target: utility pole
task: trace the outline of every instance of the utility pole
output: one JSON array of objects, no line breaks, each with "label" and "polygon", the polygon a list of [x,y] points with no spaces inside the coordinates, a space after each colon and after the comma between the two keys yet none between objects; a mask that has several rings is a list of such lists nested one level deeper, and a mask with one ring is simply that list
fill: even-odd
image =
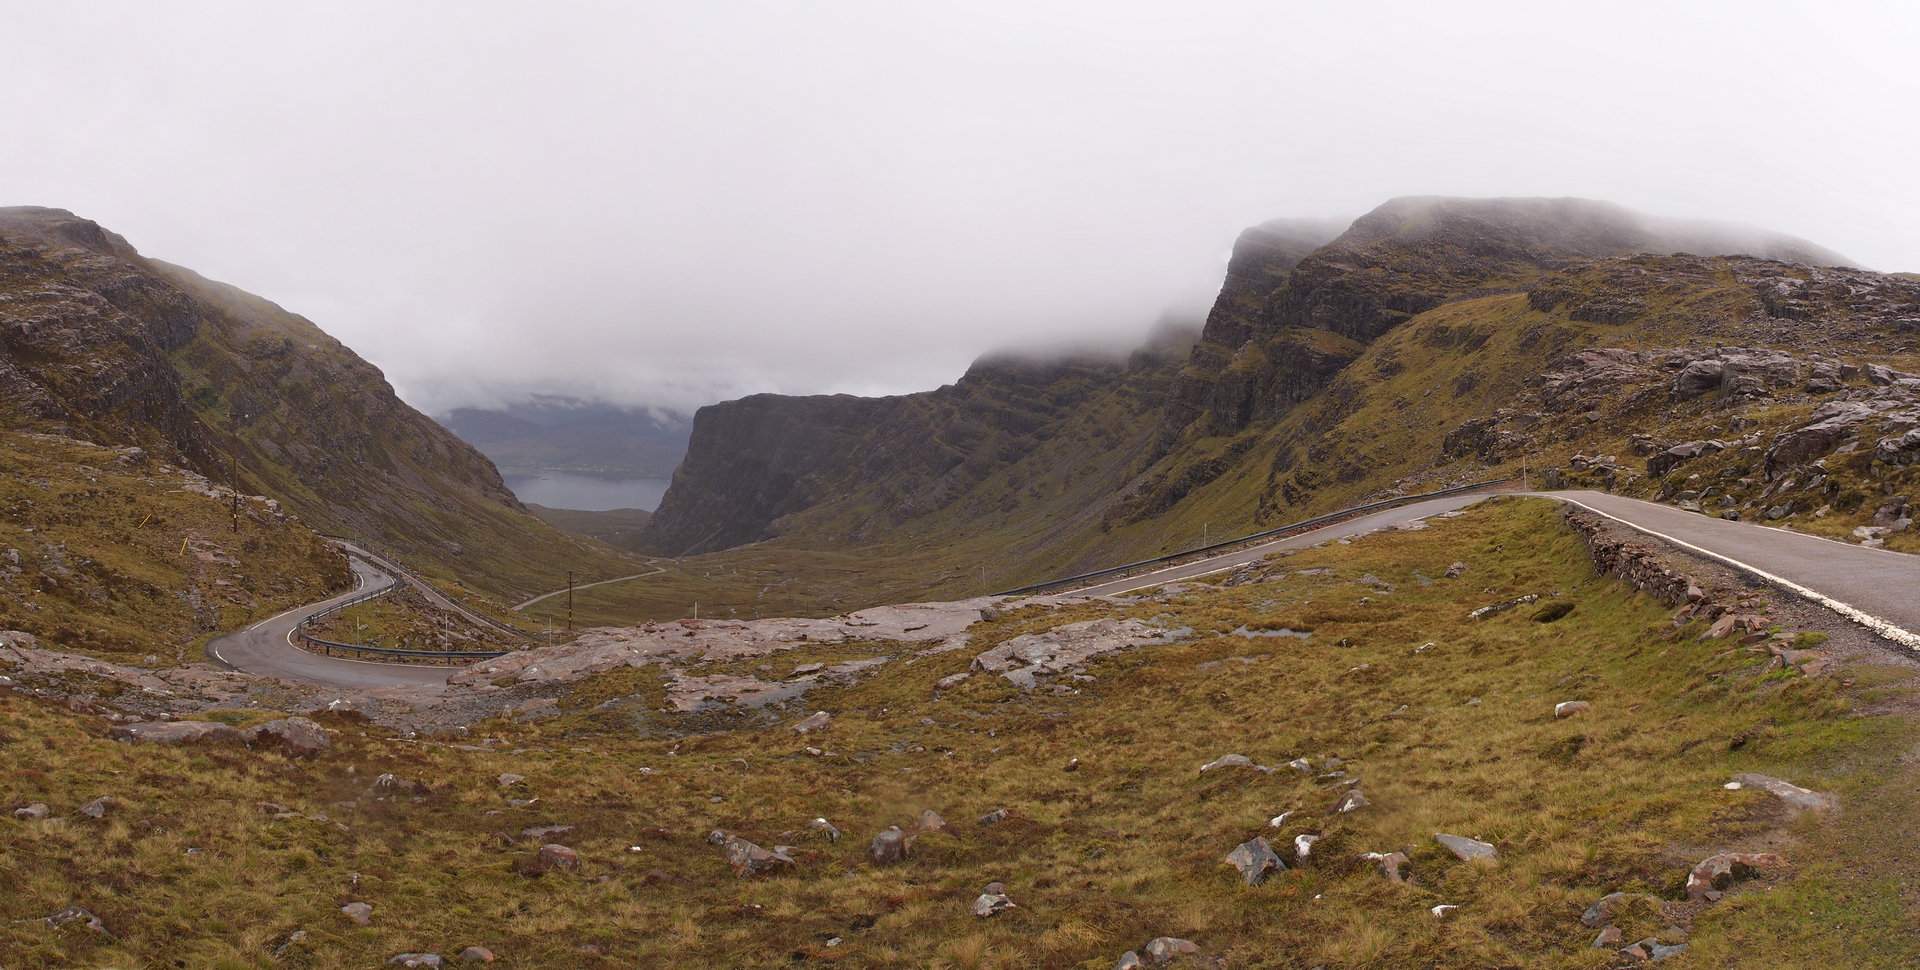
[{"label": "utility pole", "polygon": [[230,410],[230,461],[232,497],[232,531],[237,534],[238,526],[240,495],[238,485],[237,452],[238,437],[237,430],[237,412]]},{"label": "utility pole", "polygon": [[567,570],[568,588],[568,605],[567,624],[566,628],[568,632],[572,632],[574,619],[573,615],[574,609],[573,599],[574,579],[574,570]]}]

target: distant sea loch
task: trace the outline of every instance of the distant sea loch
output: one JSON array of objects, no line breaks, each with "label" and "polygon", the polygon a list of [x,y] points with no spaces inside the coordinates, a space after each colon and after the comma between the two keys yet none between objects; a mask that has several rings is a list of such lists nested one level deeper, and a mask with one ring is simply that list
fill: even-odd
[{"label": "distant sea loch", "polygon": [[634,509],[655,510],[671,480],[666,478],[615,479],[555,471],[540,471],[531,473],[503,474],[504,482],[522,502],[557,509],[604,511],[616,509]]}]

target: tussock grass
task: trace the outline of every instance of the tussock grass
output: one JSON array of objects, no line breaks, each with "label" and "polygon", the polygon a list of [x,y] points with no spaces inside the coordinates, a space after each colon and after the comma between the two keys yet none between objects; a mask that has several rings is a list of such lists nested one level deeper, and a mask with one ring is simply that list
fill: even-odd
[{"label": "tussock grass", "polygon": [[[479,750],[388,738],[355,718],[336,718],[337,746],[310,762],[228,748],[135,749],[104,742],[102,724],[14,693],[0,695],[1,807],[45,800],[63,821],[21,824],[0,816],[0,919],[33,920],[75,902],[101,914],[116,938],[9,921],[9,966],[145,965],[165,957],[197,965],[366,966],[402,951],[486,945],[516,966],[1102,967],[1157,935],[1185,936],[1237,966],[1420,967],[1599,967],[1611,964],[1577,917],[1600,894],[1622,889],[1682,900],[1686,868],[1714,850],[1763,847],[1789,856],[1791,875],[1731,896],[1693,922],[1689,966],[1734,966],[1764,945],[1770,966],[1817,966],[1843,952],[1858,966],[1902,966],[1917,955],[1904,869],[1868,870],[1863,857],[1909,858],[1883,836],[1903,823],[1894,800],[1913,780],[1896,753],[1914,748],[1911,725],[1853,717],[1839,679],[1768,678],[1762,656],[1671,627],[1667,608],[1589,571],[1583,546],[1546,503],[1507,500],[1421,530],[1313,549],[1269,562],[1263,583],[1168,589],[1162,599],[1014,612],[978,628],[977,649],[894,661],[855,685],[818,688],[782,718],[662,715],[657,672],[625,669],[580,683],[554,719],[472,726],[507,743]],[[1112,655],[1087,669],[1094,679],[1026,692],[981,673],[934,697],[933,684],[1000,639],[1104,613],[1195,630],[1189,640]],[[1850,808],[1833,823],[1790,822],[1765,795],[1720,787],[1748,769],[1847,794]],[[1262,834],[1291,862],[1294,835],[1322,834],[1308,862],[1250,888],[1221,859],[1238,843]],[[769,878],[736,878],[704,837],[719,827],[766,846],[792,844],[797,867]],[[952,830],[920,837],[907,862],[876,868],[865,859],[865,840],[891,823],[910,829],[925,808],[941,813]],[[576,826],[558,837],[583,859],[578,876],[520,874],[538,844],[518,831],[544,823]],[[424,801],[343,806],[384,771],[429,785]],[[1521,608],[1469,623],[1467,611],[1527,592],[1578,606],[1550,623]],[[1436,831],[1478,837],[1499,847],[1497,863],[1461,863],[1431,841]],[[806,646],[768,660],[777,668],[886,649],[883,644]],[[1358,854],[1400,850],[1412,857],[1413,886],[1389,884]],[[1018,908],[984,921],[967,909],[989,881],[1003,881]],[[1357,776],[1371,807],[1329,816],[1341,783]],[[814,708],[835,714],[828,731],[800,738],[783,725]],[[1622,912],[1629,939],[1667,931],[1652,910]],[[101,823],[75,816],[79,804],[104,793],[125,800]],[[1278,771],[1197,770],[1226,753],[1241,753]],[[1312,630],[1310,637],[1241,637],[1227,631],[1260,623]],[[354,927],[336,908],[355,899],[375,905],[372,927]],[[263,800],[329,819],[274,819],[254,806]],[[599,702],[626,696],[644,719],[609,718]],[[836,845],[805,828],[818,815],[847,833]],[[1863,690],[1896,691],[1884,674],[1849,673]],[[1429,581],[1455,559],[1471,563],[1468,579]],[[310,934],[276,963],[268,955],[297,928]],[[1552,705],[1577,698],[1593,709],[1556,721]],[[973,820],[1003,807],[1012,817],[988,827]],[[1427,911],[1441,902],[1461,907],[1445,921]],[[1312,759],[1311,774],[1283,767],[1296,756]],[[527,780],[502,790],[503,771]]]}]

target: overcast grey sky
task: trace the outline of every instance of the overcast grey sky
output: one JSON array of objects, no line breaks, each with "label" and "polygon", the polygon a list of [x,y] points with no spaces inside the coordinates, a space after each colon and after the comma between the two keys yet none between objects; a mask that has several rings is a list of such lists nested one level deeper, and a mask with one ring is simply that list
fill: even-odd
[{"label": "overcast grey sky", "polygon": [[1920,130],[1911,117],[1920,84],[1920,12],[1895,3],[1207,3],[1045,2],[317,3],[1,3],[0,203],[67,207],[124,235],[145,253],[241,286],[304,314],[383,369],[407,401],[430,412],[537,391],[686,408],[751,391],[897,393],[952,382],[978,354],[1005,346],[1138,337],[1167,308],[1203,312],[1240,228],[1281,215],[1354,217],[1396,194],[1572,195],[1606,199],[1654,214],[1742,221],[1809,238],[1880,270],[1920,270]]}]

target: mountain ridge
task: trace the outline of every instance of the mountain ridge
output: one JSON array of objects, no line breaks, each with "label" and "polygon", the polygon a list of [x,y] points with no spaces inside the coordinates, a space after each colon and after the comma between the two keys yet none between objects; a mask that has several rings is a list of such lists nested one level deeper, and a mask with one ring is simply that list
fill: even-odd
[{"label": "mountain ridge", "polygon": [[[1830,325],[1861,364],[1902,358],[1893,318],[1858,328],[1849,323],[1848,290],[1905,300],[1897,278],[1846,268],[1844,256],[1805,241],[1745,228],[1647,217],[1610,204],[1574,199],[1465,200],[1413,197],[1391,201],[1304,253],[1300,234],[1254,228],[1241,235],[1219,296],[1186,360],[1171,363],[1149,394],[1130,389],[1126,408],[1151,402],[1146,432],[1103,437],[1106,448],[1071,449],[1053,427],[1026,453],[1054,463],[1043,471],[988,456],[948,493],[930,488],[941,476],[908,466],[811,452],[817,481],[890,477],[895,491],[921,491],[930,501],[910,522],[874,517],[858,486],[818,492],[779,515],[734,519],[732,536],[772,548],[865,548],[909,563],[915,543],[946,566],[918,596],[970,591],[954,561],[980,556],[1018,563],[1004,585],[1161,553],[1236,530],[1249,532],[1375,497],[1516,471],[1522,441],[1540,468],[1613,440],[1624,454],[1627,431],[1655,438],[1698,423],[1691,406],[1668,413],[1633,412],[1634,427],[1608,429],[1594,418],[1543,425],[1539,384],[1574,352],[1620,343],[1687,349],[1695,361],[1715,339],[1734,347],[1805,343],[1795,330]],[[642,543],[667,556],[713,549],[658,541],[669,526],[682,538],[729,520],[728,499],[718,491],[693,499],[756,431],[750,418],[778,411],[788,399],[761,396],[749,412],[724,404],[695,418],[703,459],[683,466]],[[864,400],[842,399],[788,415],[779,438],[790,449],[807,441],[806,419],[834,423],[842,437],[865,427]],[[1458,442],[1496,424],[1509,446],[1460,451]],[[751,493],[760,481],[743,463],[726,472],[732,494]],[[898,421],[912,409],[895,402],[890,439],[913,439],[929,429]],[[1813,391],[1769,385],[1779,403],[1815,400]],[[1789,257],[1689,254],[1704,244]],[[1536,425],[1508,431],[1500,415],[1522,410]],[[1030,388],[999,403],[1020,408],[1045,391]],[[1796,374],[1826,365],[1795,357]],[[1070,492],[1051,485],[1071,479],[1087,489]],[[1772,420],[1805,413],[1797,402]],[[1124,411],[1117,396],[1100,406]]]}]

